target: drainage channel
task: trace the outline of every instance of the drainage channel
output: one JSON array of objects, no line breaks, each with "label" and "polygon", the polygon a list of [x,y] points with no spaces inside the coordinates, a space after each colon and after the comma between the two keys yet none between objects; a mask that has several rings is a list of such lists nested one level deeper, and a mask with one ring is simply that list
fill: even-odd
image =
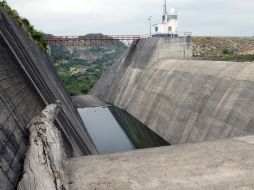
[{"label": "drainage channel", "polygon": [[98,150],[100,154],[104,154],[120,152],[131,150],[148,148],[164,146],[168,146],[170,144],[164,140],[151,130],[125,111],[113,106],[108,107],[100,107],[82,108],[78,108],[78,111],[81,117],[85,124],[88,131]]}]

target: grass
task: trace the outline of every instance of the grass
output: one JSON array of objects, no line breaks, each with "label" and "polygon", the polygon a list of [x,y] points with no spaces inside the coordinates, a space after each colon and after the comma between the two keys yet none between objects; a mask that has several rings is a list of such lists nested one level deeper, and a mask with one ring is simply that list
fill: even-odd
[{"label": "grass", "polygon": [[225,61],[229,61],[244,62],[250,62],[254,61],[254,55],[252,54],[243,55],[229,54],[222,54],[218,56],[217,55],[216,60]]}]

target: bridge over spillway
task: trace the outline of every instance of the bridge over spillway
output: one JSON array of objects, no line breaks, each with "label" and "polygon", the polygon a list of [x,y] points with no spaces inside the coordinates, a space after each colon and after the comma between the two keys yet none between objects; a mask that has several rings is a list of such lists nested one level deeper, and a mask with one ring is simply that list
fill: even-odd
[{"label": "bridge over spillway", "polygon": [[133,41],[141,39],[147,38],[150,36],[146,35],[103,35],[99,36],[50,36],[44,37],[44,39],[49,45],[54,46],[115,46],[122,45],[121,41],[125,44],[131,44]]}]

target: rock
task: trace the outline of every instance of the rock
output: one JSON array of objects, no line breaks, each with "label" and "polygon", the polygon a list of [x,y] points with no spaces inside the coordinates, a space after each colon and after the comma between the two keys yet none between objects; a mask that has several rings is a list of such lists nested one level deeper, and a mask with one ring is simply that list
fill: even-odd
[{"label": "rock", "polygon": [[39,116],[35,117],[30,123],[27,127],[29,131],[30,135],[30,144],[28,152],[27,151],[24,167],[24,174],[18,186],[18,190],[65,190],[69,189],[68,186],[67,158],[64,149],[62,139],[60,133],[54,125],[54,120],[56,116],[60,109],[59,105],[53,104],[46,107]]}]

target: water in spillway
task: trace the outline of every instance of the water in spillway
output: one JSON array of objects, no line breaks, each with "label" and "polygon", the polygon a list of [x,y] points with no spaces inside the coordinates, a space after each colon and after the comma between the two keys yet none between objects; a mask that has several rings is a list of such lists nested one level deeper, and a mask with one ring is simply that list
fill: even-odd
[{"label": "water in spillway", "polygon": [[156,147],[169,145],[168,143],[144,125],[132,116],[126,112],[116,107],[111,106],[109,107],[104,107],[82,108],[78,108],[78,112],[80,113],[81,117],[85,124],[88,131],[100,154],[104,154],[111,153],[120,152],[137,149]]}]

